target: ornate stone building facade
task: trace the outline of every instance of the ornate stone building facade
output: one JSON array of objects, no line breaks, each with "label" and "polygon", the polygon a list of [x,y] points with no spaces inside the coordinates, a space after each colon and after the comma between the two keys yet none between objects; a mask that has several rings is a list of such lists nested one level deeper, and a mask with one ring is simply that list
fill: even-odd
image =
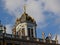
[{"label": "ornate stone building facade", "polygon": [[[55,40],[52,40],[51,38],[51,34],[48,34],[50,35],[45,38],[45,36],[43,35],[45,35],[43,31],[42,34],[42,38],[37,38],[36,35],[37,37],[36,32],[36,27],[37,25],[35,20],[30,16],[26,13],[26,10],[24,10],[24,12],[20,18],[17,18],[16,22],[12,30],[12,34],[7,34],[6,31],[6,27],[2,25],[1,24],[0,22],[0,45],[56,45],[60,45],[60,44],[58,44],[57,35],[56,36]],[[25,7],[23,8],[25,9]]]}]

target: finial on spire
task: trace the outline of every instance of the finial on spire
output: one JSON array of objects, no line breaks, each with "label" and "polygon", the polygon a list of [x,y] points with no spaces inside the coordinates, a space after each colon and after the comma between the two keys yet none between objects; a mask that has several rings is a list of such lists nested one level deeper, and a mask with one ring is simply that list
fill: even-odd
[{"label": "finial on spire", "polygon": [[26,13],[26,4],[24,4],[24,13]]}]

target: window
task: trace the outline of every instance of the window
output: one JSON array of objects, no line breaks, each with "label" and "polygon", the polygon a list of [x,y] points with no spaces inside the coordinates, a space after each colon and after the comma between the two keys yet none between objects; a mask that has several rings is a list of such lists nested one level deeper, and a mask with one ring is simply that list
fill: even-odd
[{"label": "window", "polygon": [[31,35],[33,38],[33,29],[31,29]]},{"label": "window", "polygon": [[30,28],[28,28],[28,35],[30,38]]},{"label": "window", "polygon": [[28,35],[29,37],[33,37],[33,29],[32,28],[28,28]]}]

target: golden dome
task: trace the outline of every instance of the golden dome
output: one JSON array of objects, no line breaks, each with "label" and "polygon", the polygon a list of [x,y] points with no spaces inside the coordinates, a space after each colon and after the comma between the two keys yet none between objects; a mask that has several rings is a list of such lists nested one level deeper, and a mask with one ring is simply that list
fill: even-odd
[{"label": "golden dome", "polygon": [[25,22],[30,23],[36,23],[36,21],[30,16],[26,13],[24,12],[20,18],[19,19],[17,18],[16,22],[20,22],[21,23]]}]

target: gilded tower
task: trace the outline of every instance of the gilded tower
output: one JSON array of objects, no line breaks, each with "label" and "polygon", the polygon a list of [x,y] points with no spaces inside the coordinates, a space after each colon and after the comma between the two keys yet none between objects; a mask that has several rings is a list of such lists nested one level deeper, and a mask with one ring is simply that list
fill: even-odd
[{"label": "gilded tower", "polygon": [[19,35],[21,37],[22,36],[35,37],[36,37],[36,27],[37,25],[35,20],[30,16],[26,13],[26,6],[24,6],[24,12],[20,18],[16,20],[15,28],[13,30],[13,34]]}]

